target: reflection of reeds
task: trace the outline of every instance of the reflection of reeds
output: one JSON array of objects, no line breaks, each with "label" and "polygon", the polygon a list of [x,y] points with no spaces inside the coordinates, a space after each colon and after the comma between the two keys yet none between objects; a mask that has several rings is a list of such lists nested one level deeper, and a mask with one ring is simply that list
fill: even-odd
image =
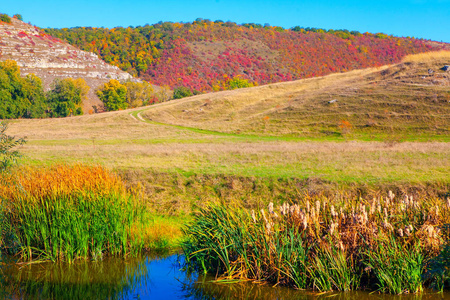
[{"label": "reflection of reeds", "polygon": [[138,209],[137,202],[126,192],[123,184],[117,176],[100,167],[90,167],[79,165],[73,166],[57,166],[46,168],[20,170],[7,179],[8,184],[0,186],[0,194],[4,200],[5,206],[3,210],[3,224],[4,229],[1,238],[1,246],[11,253],[18,254],[25,259],[41,258],[54,260],[63,259],[70,261],[77,258],[101,258],[104,253],[127,255],[131,251],[137,250],[138,241],[130,239],[129,232],[132,225],[142,215]]},{"label": "reflection of reeds", "polygon": [[149,274],[143,259],[130,259],[124,260],[115,258],[97,262],[87,261],[78,261],[72,264],[46,262],[48,263],[18,265],[14,263],[6,264],[0,271],[0,297],[11,298],[17,297],[21,299],[125,299],[128,294],[135,289],[142,286],[148,279]]},{"label": "reflection of reeds", "polygon": [[369,201],[344,199],[340,202],[329,203],[326,198],[314,199],[306,198],[298,204],[290,205],[286,203],[278,209],[274,209],[272,203],[267,210],[248,212],[235,206],[213,205],[200,211],[192,222],[184,229],[189,240],[183,245],[189,263],[207,271],[219,274],[228,279],[242,279],[263,280],[303,288],[311,288],[322,291],[331,290],[355,290],[363,285],[369,287],[379,286],[380,290],[392,293],[417,292],[422,290],[422,274],[424,269],[423,260],[436,256],[439,252],[445,240],[440,228],[449,221],[450,210],[446,202],[439,199],[416,200],[409,196],[399,200],[390,192],[388,196]]}]

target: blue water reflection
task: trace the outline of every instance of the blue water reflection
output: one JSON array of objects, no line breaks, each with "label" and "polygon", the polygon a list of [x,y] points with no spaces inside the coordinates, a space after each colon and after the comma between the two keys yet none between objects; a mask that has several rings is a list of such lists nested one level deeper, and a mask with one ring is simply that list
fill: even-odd
[{"label": "blue water reflection", "polygon": [[3,261],[0,268],[0,299],[170,299],[263,299],[362,299],[384,299],[388,300],[431,299],[450,299],[448,294],[429,293],[417,295],[406,295],[396,296],[371,294],[364,292],[316,294],[310,292],[247,282],[231,284],[222,284],[214,283],[214,278],[183,271],[183,256],[175,254],[169,255],[158,255],[154,254],[136,259],[107,259],[98,262],[84,261],[79,261],[71,265],[62,263],[43,263],[23,264],[12,261]]}]

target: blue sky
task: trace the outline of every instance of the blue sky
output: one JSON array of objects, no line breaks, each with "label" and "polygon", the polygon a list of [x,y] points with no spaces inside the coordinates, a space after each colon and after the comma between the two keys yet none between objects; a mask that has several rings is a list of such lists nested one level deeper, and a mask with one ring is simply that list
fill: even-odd
[{"label": "blue sky", "polygon": [[290,28],[297,25],[305,27],[315,27],[329,29],[344,29],[375,33],[381,32],[398,36],[411,36],[439,41],[450,42],[450,0],[398,0],[358,1],[352,0],[344,1],[280,0],[276,1],[272,0],[253,1],[245,0],[196,0],[188,1],[170,0],[148,1],[140,0],[130,1],[108,0],[81,0],[71,1],[51,0],[47,1],[27,0],[1,0],[0,11],[11,15],[17,13],[22,14],[25,21],[44,28],[49,27],[59,28],[81,26],[108,27],[153,24],[160,21],[189,22],[199,18],[214,20],[232,21],[238,23],[255,23],[275,25]]}]

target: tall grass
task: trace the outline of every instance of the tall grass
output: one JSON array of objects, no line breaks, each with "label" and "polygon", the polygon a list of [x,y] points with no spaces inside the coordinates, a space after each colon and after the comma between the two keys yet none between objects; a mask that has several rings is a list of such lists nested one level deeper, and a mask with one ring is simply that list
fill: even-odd
[{"label": "tall grass", "polygon": [[128,255],[137,252],[142,246],[142,241],[136,238],[131,239],[129,233],[131,229],[137,222],[144,221],[144,211],[135,198],[126,191],[122,182],[117,176],[100,167],[92,167],[79,165],[69,166],[64,165],[35,169],[26,168],[10,174],[7,179],[8,184],[0,185],[0,195],[4,201],[2,226],[1,245],[3,250],[28,260],[35,259],[67,260],[72,261],[78,258],[88,258],[101,259],[104,254]]},{"label": "tall grass", "polygon": [[424,258],[420,250],[420,243],[416,243],[409,247],[400,243],[391,237],[388,241],[381,241],[366,253],[366,264],[368,268],[372,269],[378,282],[379,290],[384,292],[388,292],[392,294],[413,293],[421,292],[423,290],[422,281],[422,276],[424,268]]},{"label": "tall grass", "polygon": [[392,192],[387,196],[365,202],[360,199],[344,199],[330,203],[327,198],[313,199],[306,197],[296,205],[284,204],[275,210],[271,203],[268,208],[256,212],[247,210],[235,205],[213,204],[199,211],[192,222],[183,229],[188,239],[183,245],[188,265],[206,272],[217,274],[218,280],[250,280],[265,281],[303,289],[308,288],[320,291],[338,290],[343,291],[355,290],[361,288],[373,288],[393,294],[422,292],[424,284],[423,278],[426,262],[439,254],[446,240],[440,229],[445,224],[449,222],[450,212],[450,200],[446,201],[437,198],[422,200],[416,200],[411,197],[396,199]]}]

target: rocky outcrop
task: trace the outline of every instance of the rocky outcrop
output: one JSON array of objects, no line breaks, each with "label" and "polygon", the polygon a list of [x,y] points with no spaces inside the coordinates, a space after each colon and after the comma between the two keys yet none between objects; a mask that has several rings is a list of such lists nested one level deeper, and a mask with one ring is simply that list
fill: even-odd
[{"label": "rocky outcrop", "polygon": [[116,79],[121,81],[128,80],[136,80],[129,74],[119,69],[118,67],[110,65],[98,58],[96,54],[79,50],[65,42],[44,33],[38,28],[13,18],[11,24],[0,22],[0,60],[3,61],[9,59],[15,60],[21,68],[21,75],[33,73],[42,79],[45,90],[50,89],[51,85],[55,78],[83,78],[91,88],[88,96],[89,98],[83,106],[85,113],[93,110],[92,106],[102,106],[101,102],[98,98],[95,93],[99,86],[111,79]]}]

